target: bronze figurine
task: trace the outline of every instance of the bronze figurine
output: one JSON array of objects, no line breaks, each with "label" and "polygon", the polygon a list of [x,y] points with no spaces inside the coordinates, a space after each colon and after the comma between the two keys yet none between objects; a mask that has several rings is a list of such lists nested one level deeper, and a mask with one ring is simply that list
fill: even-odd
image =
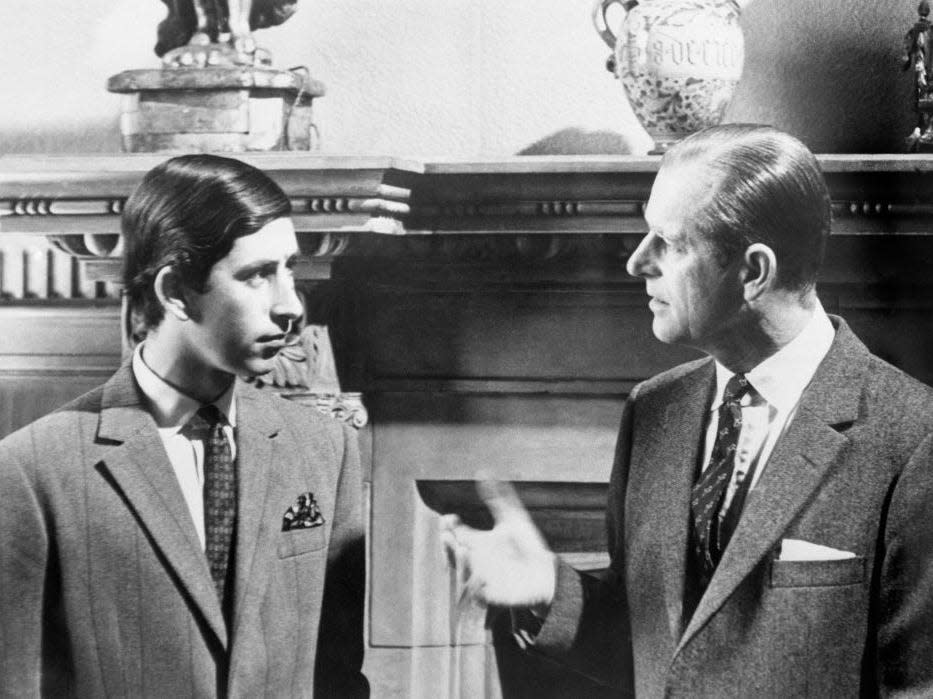
[{"label": "bronze figurine", "polygon": [[933,98],[929,86],[933,64],[933,52],[930,45],[932,24],[929,19],[930,7],[928,0],[921,0],[918,7],[919,19],[905,36],[906,55],[904,59],[903,70],[912,70],[914,80],[914,109],[917,114],[917,124],[913,131],[907,138],[908,151],[933,151]]},{"label": "bronze figurine", "polygon": [[254,30],[282,24],[295,12],[297,0],[162,0],[168,8],[168,15],[159,25],[155,51],[167,67],[201,67],[219,65],[268,65],[271,61],[268,53],[257,47],[252,35]]}]

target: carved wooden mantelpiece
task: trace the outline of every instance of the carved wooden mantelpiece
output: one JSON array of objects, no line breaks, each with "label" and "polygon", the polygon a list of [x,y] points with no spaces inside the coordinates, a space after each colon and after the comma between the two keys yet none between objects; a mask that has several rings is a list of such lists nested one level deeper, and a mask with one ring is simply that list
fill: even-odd
[{"label": "carved wooden mantelpiece", "polygon": [[[306,287],[331,278],[344,293],[363,284],[390,286],[402,280],[448,291],[486,285],[565,285],[569,288],[626,288],[638,293],[640,285],[625,275],[624,263],[645,230],[642,211],[661,160],[657,157],[599,156],[539,156],[480,161],[430,161],[374,156],[327,156],[298,153],[252,153],[239,156],[268,172],[294,201],[294,219],[304,257],[296,273]],[[0,295],[15,303],[22,299],[64,297],[112,296],[118,291],[120,214],[127,198],[147,170],[163,160],[163,155],[125,154],[108,156],[0,156],[0,249],[13,238],[46,241],[74,257],[77,268],[29,250],[0,255]],[[914,155],[819,155],[830,188],[834,215],[834,235],[822,279],[827,307],[852,306],[868,306],[895,295],[901,304],[930,304],[933,256],[933,157]],[[354,383],[368,389],[363,379]]]},{"label": "carved wooden mantelpiece", "polygon": [[[409,274],[412,263],[419,266],[419,274],[433,267],[437,280],[457,275],[463,282],[502,279],[527,282],[628,283],[623,264],[645,230],[642,211],[661,160],[657,157],[609,156],[535,156],[482,161],[422,161],[389,157],[312,155],[299,153],[252,153],[239,156],[268,172],[294,201],[294,218],[304,258],[296,273],[305,281],[330,279],[333,262],[352,259],[353,272],[377,278]],[[44,237],[76,259],[76,273],[58,262],[24,259],[25,270],[7,269],[19,254],[3,258],[4,277],[18,288],[0,288],[0,294],[12,298],[59,296],[69,287],[79,295],[115,295],[119,272],[119,229],[122,206],[145,172],[165,158],[161,155],[123,154],[108,156],[0,156],[0,247],[5,235]],[[831,191],[836,241],[831,248],[823,279],[833,283],[882,284],[897,276],[900,286],[927,285],[930,235],[933,230],[933,160],[927,155],[819,155]],[[19,289],[21,279],[41,282],[48,276],[48,293]],[[861,269],[857,258],[873,258],[870,268]],[[72,274],[69,280],[57,280],[55,275]]]},{"label": "carved wooden mantelpiece", "polygon": [[[600,156],[540,156],[469,162],[427,162],[387,157],[306,155],[297,153],[252,153],[239,156],[269,173],[294,201],[294,220],[309,255],[371,254],[380,248],[371,234],[401,235],[434,234],[503,235],[516,237],[518,251],[548,249],[548,244],[521,242],[523,235],[635,234],[645,231],[641,213],[660,161],[658,157]],[[125,154],[108,156],[0,156],[0,232],[53,236],[77,255],[105,259],[114,253],[123,203],[146,171],[165,158],[161,155]],[[828,155],[819,157],[830,186],[836,220],[835,233],[843,235],[873,234],[928,235],[933,214],[933,160],[924,155]]]},{"label": "carved wooden mantelpiece", "polygon": [[[306,285],[333,278],[332,265],[340,265],[339,284],[390,284],[402,278],[433,286],[471,288],[477,284],[566,284],[574,288],[616,286],[639,290],[639,284],[625,275],[624,263],[645,230],[642,211],[661,160],[657,157],[609,156],[538,156],[479,161],[429,161],[377,156],[327,156],[298,153],[251,153],[238,156],[263,169],[281,185],[294,203],[294,219],[304,257],[296,272]],[[0,247],[13,238],[50,242],[76,259],[77,269],[29,251],[2,255],[0,296],[11,299],[67,297],[69,287],[79,299],[94,294],[114,296],[119,275],[120,216],[124,203],[145,172],[164,159],[162,154],[124,154],[107,156],[0,156]],[[823,288],[844,284],[850,301],[862,303],[857,297],[874,284],[883,288],[872,295],[930,296],[929,271],[933,258],[933,161],[929,155],[819,155],[830,187],[834,214],[834,238],[823,273]]]},{"label": "carved wooden mantelpiece", "polygon": [[[55,245],[86,261],[89,276],[109,280],[116,279],[119,255],[120,216],[125,201],[146,172],[167,157],[163,155],[125,154],[110,156],[68,156],[0,157],[0,233],[47,236]],[[300,236],[303,252],[310,257],[326,258],[345,249],[344,235],[368,233],[404,234],[403,220],[410,212],[409,202],[413,178],[424,170],[422,164],[392,158],[370,157],[345,158],[299,154],[254,153],[241,158],[268,172],[293,200],[293,219]],[[306,278],[327,277],[326,263],[304,273]]]}]

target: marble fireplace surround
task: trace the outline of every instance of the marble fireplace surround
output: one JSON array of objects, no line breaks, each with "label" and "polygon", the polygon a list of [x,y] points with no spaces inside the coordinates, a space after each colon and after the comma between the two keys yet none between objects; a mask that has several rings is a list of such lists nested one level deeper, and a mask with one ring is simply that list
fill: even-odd
[{"label": "marble fireplace surround", "polygon": [[[655,157],[526,157],[473,162],[269,153],[238,155],[268,172],[292,198],[303,259],[298,272],[308,303],[308,322],[327,330],[321,343],[325,378],[302,389],[271,387],[352,421],[359,428],[367,475],[370,563],[367,667],[378,696],[508,696],[520,669],[504,669],[479,610],[458,608],[459,583],[449,571],[437,539],[437,513],[454,511],[480,524],[488,517],[474,495],[471,480],[479,469],[514,482],[553,546],[583,568],[603,567],[602,505],[622,399],[637,381],[695,355],[653,341],[642,284],[626,276],[623,264],[646,229],[641,214],[660,160]],[[830,185],[835,221],[820,290],[826,310],[842,314],[875,351],[924,381],[933,380],[933,159],[920,155],[828,155],[819,157]],[[0,157],[0,251],[6,236],[45,236],[77,260],[81,276],[111,283],[119,276],[119,212],[136,183],[162,155]],[[0,302],[0,383],[7,395],[7,409],[54,384],[76,393],[113,370],[122,353],[118,300],[84,299],[68,298]],[[571,691],[561,678],[538,672],[554,696]],[[347,408],[339,397],[361,395],[362,407]],[[52,287],[58,266],[44,269]]]}]

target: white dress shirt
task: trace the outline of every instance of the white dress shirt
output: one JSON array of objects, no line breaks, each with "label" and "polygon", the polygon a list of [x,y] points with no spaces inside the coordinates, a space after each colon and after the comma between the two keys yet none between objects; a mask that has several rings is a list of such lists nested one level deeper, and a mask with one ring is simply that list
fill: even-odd
[{"label": "white dress shirt", "polygon": [[[202,438],[190,438],[181,430],[202,406],[199,401],[185,394],[164,380],[149,368],[143,358],[145,342],[136,347],[132,360],[132,370],[138,385],[148,402],[148,407],[158,426],[158,431],[190,512],[201,546],[205,547],[204,503],[203,497],[205,444]],[[227,422],[223,428],[231,448],[231,457],[236,459],[236,444],[234,438],[234,430],[236,423],[236,403],[234,399],[234,383],[229,388],[212,402],[226,418]]]},{"label": "white dress shirt", "polygon": [[[784,432],[796,412],[802,394],[829,350],[835,335],[835,329],[818,301],[813,315],[800,333],[788,344],[745,374],[754,391],[745,394],[741,399],[742,423],[737,446],[735,467],[725,497],[721,512],[726,512],[739,485],[754,465],[750,488],[755,487],[779,438]],[[734,373],[716,361],[716,390],[708,415],[708,425],[705,436],[702,469],[708,468],[718,426],[718,414],[725,386]]]}]

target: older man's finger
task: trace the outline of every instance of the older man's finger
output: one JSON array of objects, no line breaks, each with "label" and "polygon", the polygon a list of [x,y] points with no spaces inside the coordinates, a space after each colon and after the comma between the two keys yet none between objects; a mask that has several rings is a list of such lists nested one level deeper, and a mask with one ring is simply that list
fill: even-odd
[{"label": "older man's finger", "polygon": [[513,486],[509,482],[490,479],[478,480],[476,486],[479,494],[484,503],[489,509],[496,523],[499,523],[517,518],[527,519],[528,515]]},{"label": "older man's finger", "polygon": [[442,529],[452,530],[461,525],[461,520],[459,516],[455,514],[445,514],[440,516],[440,525]]}]

